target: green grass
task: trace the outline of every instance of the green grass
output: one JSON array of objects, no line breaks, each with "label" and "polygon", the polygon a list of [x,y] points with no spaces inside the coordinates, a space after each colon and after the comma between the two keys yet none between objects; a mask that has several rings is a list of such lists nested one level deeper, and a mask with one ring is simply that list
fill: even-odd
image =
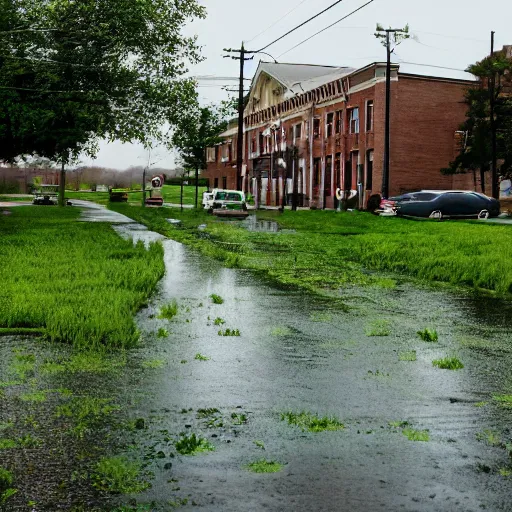
[{"label": "green grass", "polygon": [[[353,284],[369,286],[390,287],[390,279],[375,273],[363,272],[363,268],[412,276],[427,281],[437,281],[495,291],[504,294],[512,293],[512,231],[506,226],[467,222],[416,222],[399,218],[383,218],[360,212],[336,213],[327,211],[271,212],[258,212],[259,219],[278,221],[282,228],[295,229],[296,233],[282,233],[278,236],[268,233],[252,233],[231,224],[223,223],[200,211],[186,211],[172,210],[172,216],[182,220],[182,226],[177,228],[168,224],[164,219],[171,216],[171,211],[164,209],[145,209],[123,205],[112,205],[114,209],[130,216],[171,238],[198,248],[202,253],[223,261],[225,265],[256,270],[284,285],[289,285],[316,292],[334,289]],[[197,229],[198,224],[206,224],[207,240]]]},{"label": "green grass", "polygon": [[242,335],[238,329],[230,329],[228,328],[223,331],[224,330],[219,330],[218,333],[219,336],[232,337],[238,337]]},{"label": "green grass", "polygon": [[216,304],[222,304],[224,303],[224,299],[220,296],[216,294],[211,294],[210,297],[213,303]]},{"label": "green grass", "polygon": [[[109,196],[108,192],[66,191],[66,198],[71,201],[74,199],[91,201],[105,205],[109,203]],[[172,185],[164,185],[162,192],[163,200],[167,203],[180,204],[180,186]],[[183,186],[183,205],[193,205],[195,198],[195,186]],[[142,202],[142,192],[133,192],[128,194],[128,204],[140,206]],[[207,189],[204,187],[199,187],[198,194],[198,202],[200,207],[202,193]]]},{"label": "green grass", "polygon": [[427,430],[417,430],[410,428],[405,428],[402,432],[404,436],[405,436],[411,441],[428,442],[430,439],[429,431]]},{"label": "green grass", "polygon": [[154,360],[148,360],[143,362],[142,365],[144,368],[157,369],[162,368],[165,366],[166,362],[165,360],[156,359]]},{"label": "green grass", "polygon": [[179,440],[175,444],[176,449],[180,454],[185,455],[195,455],[201,453],[213,451],[215,450],[215,447],[205,439],[198,436],[194,433],[190,434],[191,435],[182,434]]},{"label": "green grass", "polygon": [[446,358],[439,359],[432,361],[433,366],[435,366],[441,369],[456,370],[463,369],[464,367],[463,363],[456,357],[448,357]]},{"label": "green grass", "polygon": [[476,438],[477,440],[486,442],[488,445],[493,446],[500,446],[501,444],[501,440],[499,434],[491,430],[487,429],[482,432],[480,432],[476,434]]},{"label": "green grass", "polygon": [[402,361],[413,362],[417,360],[417,354],[415,350],[411,351],[400,352],[399,355],[399,361]]},{"label": "green grass", "polygon": [[12,473],[6,469],[0,466],[0,506],[6,503],[7,500],[15,494],[17,493],[17,490],[11,487],[14,481],[14,478]]},{"label": "green grass", "polygon": [[289,425],[294,425],[299,427],[304,431],[316,432],[329,431],[337,431],[342,430],[346,427],[336,417],[320,417],[316,414],[310,413],[305,411],[299,412],[301,413],[287,412],[281,414],[281,421],[287,421]]},{"label": "green grass", "polygon": [[100,490],[115,494],[130,494],[139,493],[150,487],[149,483],[142,480],[141,475],[141,465],[122,456],[115,456],[102,458],[96,465],[92,474],[91,479],[94,487]]},{"label": "green grass", "polygon": [[391,335],[390,322],[386,320],[375,320],[369,324],[365,331],[366,335],[370,337],[385,337]]},{"label": "green grass", "polygon": [[211,358],[207,356],[205,356],[199,353],[197,353],[194,358],[195,360],[204,361],[209,361]]},{"label": "green grass", "polygon": [[497,394],[493,395],[493,400],[498,403],[499,406],[503,408],[512,408],[512,394]]},{"label": "green grass", "polygon": [[72,397],[68,402],[57,407],[56,412],[56,417],[65,419],[68,423],[70,421],[73,425],[70,429],[70,433],[78,438],[82,438],[90,431],[109,422],[113,414],[120,410],[119,406],[113,405],[109,399],[105,399],[87,396]]},{"label": "green grass", "polygon": [[280,472],[284,466],[277,461],[271,460],[271,461],[264,459],[259,460],[248,464],[244,467],[252,472],[257,473],[273,473]]},{"label": "green grass", "polygon": [[19,207],[12,209],[12,216],[0,216],[0,236],[2,240],[0,251],[0,327],[44,329],[45,336],[52,341],[69,342],[80,348],[133,346],[140,338],[132,315],[146,303],[164,272],[163,251],[161,244],[152,244],[147,251],[142,242],[133,247],[132,242],[123,240],[106,224],[75,222],[80,212],[76,209]]},{"label": "green grass", "polygon": [[424,328],[426,329],[421,330],[417,332],[418,335],[423,341],[428,342],[438,342],[438,334],[436,330],[434,329]]},{"label": "green grass", "polygon": [[283,337],[290,336],[293,332],[289,327],[285,326],[279,326],[272,328],[270,335],[272,336],[279,337]]},{"label": "green grass", "polygon": [[160,319],[169,319],[169,320],[175,317],[178,313],[178,305],[176,300],[172,300],[170,303],[161,307],[160,310],[158,317]]}]

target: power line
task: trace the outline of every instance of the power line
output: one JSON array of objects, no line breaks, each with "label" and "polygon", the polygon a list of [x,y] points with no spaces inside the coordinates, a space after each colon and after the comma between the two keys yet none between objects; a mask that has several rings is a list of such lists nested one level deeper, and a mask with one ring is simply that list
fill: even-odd
[{"label": "power line", "polygon": [[314,34],[278,56],[279,58],[300,46],[318,35],[323,32],[334,26],[362,9],[373,2],[375,0],[371,0],[366,3],[335,22]]},{"label": "power line", "polygon": [[245,42],[249,43],[252,42],[260,36],[265,33],[276,25],[281,21],[284,19],[306,2],[308,0],[302,0],[301,2],[276,21],[258,34],[248,41]]},{"label": "power line", "polygon": [[465,69],[455,68],[443,66],[433,65],[421,63],[417,63],[405,61],[400,60],[402,61],[398,62],[401,64],[405,64],[418,66],[425,67],[436,68],[450,70],[459,71],[468,73]]},{"label": "power line", "polygon": [[344,0],[338,0],[331,5],[315,15],[294,28],[262,48],[255,53],[262,51],[268,48],[272,45],[281,40],[287,36],[323,14],[342,2]]}]

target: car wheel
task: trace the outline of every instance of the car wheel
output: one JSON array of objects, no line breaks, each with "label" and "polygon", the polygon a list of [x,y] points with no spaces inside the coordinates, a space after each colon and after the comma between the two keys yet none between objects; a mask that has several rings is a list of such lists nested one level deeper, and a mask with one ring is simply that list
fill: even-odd
[{"label": "car wheel", "polygon": [[481,210],[478,215],[478,219],[488,219],[490,216],[490,214],[488,210]]},{"label": "car wheel", "polygon": [[429,217],[429,218],[439,220],[441,220],[443,216],[441,211],[440,210],[436,210],[432,212],[431,213]]}]

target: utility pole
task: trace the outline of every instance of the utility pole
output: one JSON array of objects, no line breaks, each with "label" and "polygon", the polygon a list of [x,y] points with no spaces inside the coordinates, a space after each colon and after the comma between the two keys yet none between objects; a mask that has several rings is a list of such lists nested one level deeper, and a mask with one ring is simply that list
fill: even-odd
[{"label": "utility pole", "polygon": [[390,34],[394,34],[394,41],[395,45],[410,37],[408,24],[404,29],[385,29],[377,24],[377,31],[374,35],[378,38],[385,38],[383,44],[386,48],[387,57],[386,66],[386,89],[385,96],[386,100],[385,109],[385,130],[384,153],[382,187],[381,191],[382,197],[387,199],[389,195],[390,160],[390,123],[391,101],[391,54],[393,51],[391,48],[391,39]]},{"label": "utility pole", "polygon": [[[496,96],[495,98],[496,83],[495,74],[492,70],[492,75],[489,79],[489,85],[488,83],[490,98],[490,121],[492,153],[491,176],[492,184],[491,189],[493,198],[499,199],[499,191],[497,173],[497,142],[496,131],[495,108],[495,104]],[[491,60],[491,69],[493,68],[494,48],[494,38],[495,32],[491,31],[491,52],[490,56]]]},{"label": "utility pole", "polygon": [[246,60],[252,60],[254,56],[247,58],[244,56],[248,53],[256,53],[254,52],[246,52],[243,42],[240,49],[224,49],[224,51],[231,53],[240,53],[239,57],[226,55],[225,58],[230,57],[235,60],[240,60],[240,70],[238,96],[238,125],[237,148],[237,167],[236,186],[237,190],[242,190],[242,174],[244,146],[243,141],[244,132],[243,128],[244,116],[244,65]]}]

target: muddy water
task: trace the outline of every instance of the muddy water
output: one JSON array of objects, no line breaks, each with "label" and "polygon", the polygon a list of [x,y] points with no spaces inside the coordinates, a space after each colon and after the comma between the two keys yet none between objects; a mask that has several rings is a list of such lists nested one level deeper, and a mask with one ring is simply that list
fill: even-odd
[{"label": "muddy water", "polygon": [[[131,499],[151,510],[194,509],[217,511],[374,511],[448,511],[511,510],[512,480],[498,474],[512,462],[504,448],[478,439],[486,429],[495,433],[502,443],[512,442],[510,423],[512,410],[499,408],[492,400],[492,393],[512,393],[512,304],[403,283],[395,289],[350,289],[342,293],[349,310],[331,301],[269,286],[247,271],[226,269],[173,241],[164,240],[167,273],[153,302],[136,316],[145,340],[141,348],[126,354],[126,364],[109,373],[77,379],[76,375],[59,375],[59,379],[39,376],[42,387],[67,387],[73,392],[109,398],[122,406],[121,416],[144,419],[145,429],[129,433],[100,429],[91,433],[89,451],[76,442],[64,442],[59,452],[48,447],[63,434],[53,419],[46,432],[38,431],[48,454],[54,453],[54,463],[32,461],[30,449],[16,455],[18,467],[24,463],[36,466],[40,479],[26,478],[24,504],[20,498],[12,510],[31,510],[25,504],[32,499],[40,503],[34,510],[69,510],[72,504],[98,504],[106,510],[110,497],[90,492],[79,470],[95,459],[91,453],[103,445],[146,461],[152,488]],[[339,418],[347,427],[342,431],[310,433],[281,421],[280,413],[306,411]],[[215,451],[194,456],[178,455],[173,444],[181,432],[203,436],[215,446]],[[247,464],[263,458],[284,464],[281,473],[257,474],[245,470]],[[400,429],[388,423],[407,421],[412,429],[429,431],[429,442],[410,442]],[[431,365],[434,359],[457,354],[466,367],[458,371],[439,370]],[[135,225],[124,224],[115,228],[123,235],[151,241],[156,236]],[[178,315],[171,320],[157,319],[159,308],[173,299],[180,305]],[[49,359],[55,349],[23,340],[24,350]],[[424,343],[415,332],[426,327],[436,327],[440,343]],[[12,358],[12,349],[20,340],[2,341],[2,362]],[[378,321],[385,321],[389,336],[368,336]],[[32,406],[41,417],[50,416],[51,400]],[[216,408],[218,412],[206,418],[198,418],[198,409]],[[415,350],[417,361],[399,361],[399,355]],[[218,330],[239,329],[241,336],[219,336]],[[155,336],[160,327],[170,332],[166,339]],[[212,293],[224,298],[223,304],[212,304]],[[11,404],[11,415],[22,414]],[[216,317],[226,322],[215,326]],[[197,360],[197,353],[210,359]]]}]

